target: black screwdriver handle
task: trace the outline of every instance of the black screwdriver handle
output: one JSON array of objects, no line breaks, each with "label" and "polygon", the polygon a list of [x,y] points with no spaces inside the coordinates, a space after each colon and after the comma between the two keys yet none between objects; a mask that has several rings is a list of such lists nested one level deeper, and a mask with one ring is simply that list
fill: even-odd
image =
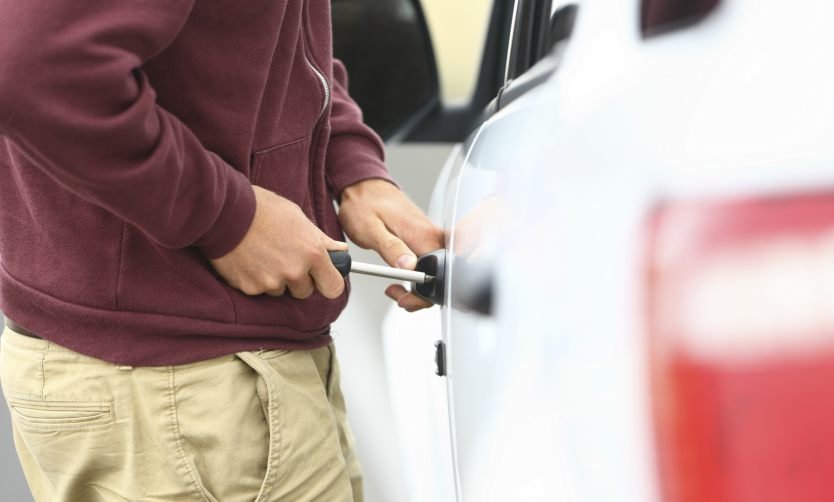
[{"label": "black screwdriver handle", "polygon": [[352,261],[350,254],[346,251],[336,250],[338,251],[328,251],[331,261],[344,278],[351,272]]}]

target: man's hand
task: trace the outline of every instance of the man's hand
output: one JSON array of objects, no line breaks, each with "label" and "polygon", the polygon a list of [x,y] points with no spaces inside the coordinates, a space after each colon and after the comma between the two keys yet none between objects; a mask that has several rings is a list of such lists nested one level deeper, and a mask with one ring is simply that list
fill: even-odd
[{"label": "man's hand", "polygon": [[[384,180],[373,179],[360,182],[348,187],[342,192],[339,215],[340,222],[347,236],[362,248],[374,249],[389,265],[405,269],[414,270],[417,262],[417,256],[444,247],[444,238],[442,230],[434,225],[398,188]],[[399,306],[409,311],[414,311],[431,306],[431,304],[410,293],[401,285],[389,285],[385,294],[396,301]]]},{"label": "man's hand", "polygon": [[239,245],[227,255],[211,261],[218,273],[232,286],[249,295],[267,294],[273,296],[280,296],[288,290],[293,297],[300,299],[308,298],[316,289],[324,296],[332,299],[338,297],[344,291],[344,279],[332,264],[327,250],[347,250],[347,244],[329,238],[308,219],[297,205],[265,189],[255,186],[256,212],[252,225]]}]

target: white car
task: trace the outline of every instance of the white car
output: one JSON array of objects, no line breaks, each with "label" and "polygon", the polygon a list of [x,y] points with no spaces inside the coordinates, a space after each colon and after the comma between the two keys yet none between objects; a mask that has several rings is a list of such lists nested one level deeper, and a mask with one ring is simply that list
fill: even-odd
[{"label": "white car", "polygon": [[[410,315],[392,307],[384,325],[387,365],[408,478],[407,500],[418,501],[808,501],[834,501],[834,253],[834,29],[834,4],[825,1],[727,0],[586,0],[576,7],[548,1],[496,2],[484,67],[503,61],[504,75],[482,121],[450,158],[434,190],[430,214],[448,233],[442,307]],[[453,139],[464,120],[429,99],[401,137]]]}]

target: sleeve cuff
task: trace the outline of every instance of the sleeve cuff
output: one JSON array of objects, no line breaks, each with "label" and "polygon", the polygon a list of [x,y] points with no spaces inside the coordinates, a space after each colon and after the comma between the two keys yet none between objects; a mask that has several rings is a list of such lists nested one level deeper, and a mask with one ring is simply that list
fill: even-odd
[{"label": "sleeve cuff", "polygon": [[196,244],[207,258],[212,259],[219,258],[229,253],[241,242],[251,226],[255,214],[256,202],[253,188],[247,178],[241,173],[233,169],[229,169],[230,175],[227,182],[225,199],[221,210],[215,222],[210,229]]},{"label": "sleeve cuff", "polygon": [[342,136],[332,137],[328,147],[327,160],[327,180],[331,191],[334,197],[339,200],[344,189],[353,184],[370,179],[381,179],[398,186],[391,177],[382,159],[382,155],[375,143],[361,136]]}]

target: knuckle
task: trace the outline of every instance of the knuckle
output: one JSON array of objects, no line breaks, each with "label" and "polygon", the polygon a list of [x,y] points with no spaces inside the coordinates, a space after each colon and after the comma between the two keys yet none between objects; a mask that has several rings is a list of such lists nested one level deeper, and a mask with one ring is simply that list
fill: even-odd
[{"label": "knuckle", "polygon": [[323,247],[314,250],[310,253],[309,258],[311,264],[324,262],[325,260],[329,261],[329,256],[326,251],[327,250]]},{"label": "knuckle", "polygon": [[281,289],[282,285],[278,279],[271,276],[268,276],[263,279],[261,283],[264,290],[267,291],[277,291]]},{"label": "knuckle", "polygon": [[284,288],[280,281],[272,280],[271,279],[268,283],[264,283],[263,287],[261,288],[265,291],[277,291],[279,292],[284,289]]},{"label": "knuckle", "polygon": [[307,265],[314,263],[321,258],[324,251],[317,246],[313,245],[309,245],[302,250],[300,254],[301,262]]},{"label": "knuckle", "polygon": [[297,284],[303,281],[307,275],[307,271],[302,268],[294,268],[287,271],[286,276],[287,282],[291,284]]}]

